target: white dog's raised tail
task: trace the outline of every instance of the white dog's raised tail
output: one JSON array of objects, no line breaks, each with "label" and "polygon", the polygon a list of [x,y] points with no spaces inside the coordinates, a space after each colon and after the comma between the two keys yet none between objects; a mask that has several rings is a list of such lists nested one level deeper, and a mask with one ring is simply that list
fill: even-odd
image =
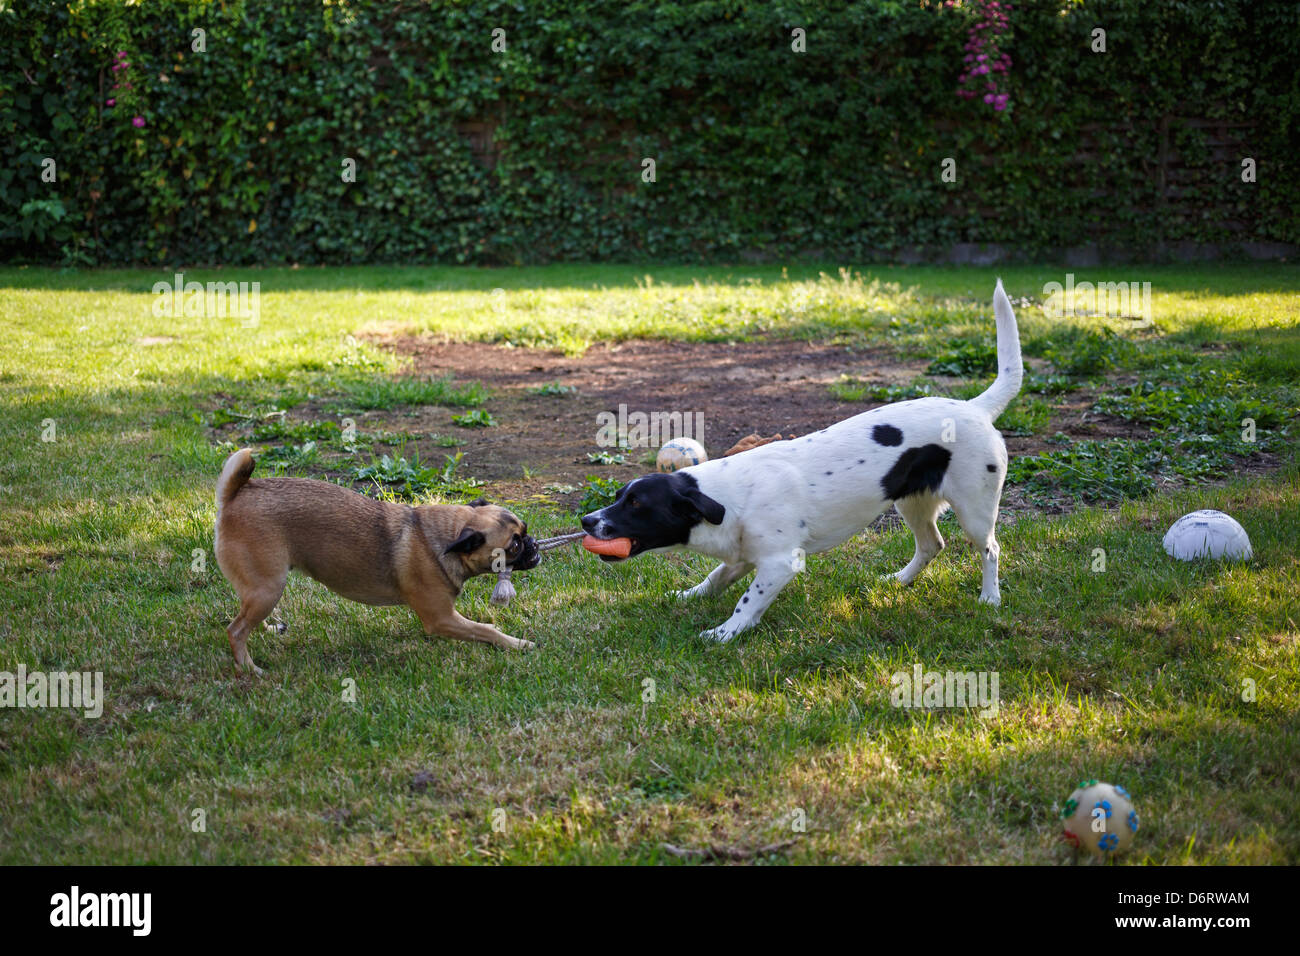
[{"label": "white dog's raised tail", "polygon": [[1001,414],[1020,391],[1023,375],[1023,369],[1017,323],[1011,303],[1003,288],[1002,282],[998,278],[994,294],[994,307],[997,343],[996,347],[998,371],[994,383],[984,392],[970,400],[970,405],[985,411],[993,421]]}]

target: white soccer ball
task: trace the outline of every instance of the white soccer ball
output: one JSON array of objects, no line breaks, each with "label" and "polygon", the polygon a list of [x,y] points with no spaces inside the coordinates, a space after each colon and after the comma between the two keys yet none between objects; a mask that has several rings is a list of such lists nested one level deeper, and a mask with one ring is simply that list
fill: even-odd
[{"label": "white soccer ball", "polygon": [[1181,517],[1170,527],[1163,540],[1164,548],[1169,555],[1181,560],[1190,560],[1207,557],[1211,558],[1250,559],[1253,553],[1249,538],[1243,527],[1230,516],[1220,511],[1207,509],[1193,512]]},{"label": "white soccer ball", "polygon": [[1092,779],[1082,782],[1066,801],[1061,813],[1063,824],[1063,837],[1074,847],[1086,850],[1103,857],[1115,855],[1129,848],[1139,828],[1139,818],[1130,794],[1122,787]]},{"label": "white soccer ball", "polygon": [[657,456],[656,465],[659,472],[669,473],[707,461],[708,457],[703,446],[697,441],[690,438],[682,437],[670,440],[662,446]]}]

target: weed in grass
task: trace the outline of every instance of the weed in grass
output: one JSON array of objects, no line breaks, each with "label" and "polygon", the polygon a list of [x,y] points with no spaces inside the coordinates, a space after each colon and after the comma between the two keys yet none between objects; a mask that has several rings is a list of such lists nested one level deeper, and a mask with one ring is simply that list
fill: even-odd
[{"label": "weed in grass", "polygon": [[620,454],[614,454],[604,451],[594,453],[587,453],[587,461],[592,464],[605,465],[622,465],[627,463],[626,455]]},{"label": "weed in grass", "polygon": [[349,334],[345,338],[342,346],[337,354],[326,363],[326,367],[332,369],[343,369],[354,372],[390,371],[394,370],[395,361],[392,355],[364,342]]},{"label": "weed in grass", "polygon": [[290,422],[281,417],[254,426],[249,436],[254,442],[285,441],[301,443],[308,441],[320,442],[341,440],[342,430],[338,423],[331,421]]},{"label": "weed in grass", "polygon": [[614,502],[617,491],[624,483],[616,478],[602,478],[598,476],[587,475],[584,490],[584,494],[578,506],[579,513],[584,514],[608,506]]},{"label": "weed in grass", "polygon": [[842,375],[837,382],[831,383],[828,387],[833,397],[841,401],[866,401],[890,403],[924,397],[932,394],[932,388],[929,383],[919,379],[908,385],[891,385],[879,383],[869,383],[847,375]]},{"label": "weed in grass", "polygon": [[[395,431],[383,429],[377,431],[360,433],[357,439],[368,444],[375,443],[390,445],[403,445],[409,442],[425,439],[436,445],[446,445],[446,441],[435,435],[425,435],[424,433],[407,431]],[[457,440],[451,442],[452,445],[461,443]]]},{"label": "weed in grass", "polygon": [[975,381],[960,384],[941,391],[941,394],[964,401],[970,400],[983,393],[991,383]]},{"label": "weed in grass", "polygon": [[219,407],[211,412],[206,418],[199,412],[192,413],[192,419],[197,423],[204,424],[212,428],[217,428],[233,422],[246,422],[251,420],[252,416],[240,413],[234,410],[223,407]]},{"label": "weed in grass", "polygon": [[1096,405],[1097,410],[1135,421],[1177,430],[1202,434],[1218,434],[1241,429],[1244,419],[1253,419],[1259,429],[1278,429],[1296,413],[1296,408],[1284,406],[1284,398],[1245,379],[1233,370],[1199,369],[1180,367],[1142,381],[1120,392],[1101,396]]},{"label": "weed in grass", "polygon": [[975,341],[962,341],[942,353],[933,360],[927,368],[927,374],[961,377],[995,372],[997,367],[996,343],[988,338]]},{"label": "weed in grass", "polygon": [[319,462],[319,449],[316,441],[308,441],[300,445],[278,445],[267,448],[257,456],[258,463],[271,468],[274,474],[279,475],[291,471],[299,471],[308,470]]},{"label": "weed in grass", "polygon": [[191,414],[191,420],[211,428],[218,428],[231,423],[236,423],[244,427],[255,427],[260,423],[271,423],[283,417],[285,410],[292,405],[257,406],[231,405],[222,404],[206,416],[196,411]]},{"label": "weed in grass", "polygon": [[555,396],[576,395],[578,391],[577,386],[568,386],[557,383],[547,383],[540,385],[527,388],[527,393],[536,396]]},{"label": "weed in grass", "polygon": [[353,468],[350,476],[355,480],[372,482],[382,491],[410,499],[426,494],[433,490],[446,491],[457,491],[480,487],[484,482],[475,479],[457,478],[454,474],[462,459],[462,454],[445,455],[446,463],[440,467],[423,465],[416,450],[409,459],[403,455],[391,456],[386,454],[366,465]]},{"label": "weed in grass", "polygon": [[1065,493],[1089,501],[1117,500],[1140,497],[1157,490],[1160,477],[1179,477],[1189,485],[1231,474],[1235,455],[1249,455],[1256,447],[1245,443],[1207,435],[1161,436],[1146,441],[1129,439],[1087,440],[1073,443],[1067,448],[1038,455],[1012,457],[1008,470],[1008,483],[1023,486],[1035,499],[1045,492]]},{"label": "weed in grass", "polygon": [[[1155,427],[1156,431],[1149,440],[1118,439],[1080,442],[1061,450],[1012,459],[1007,481],[1023,485],[1033,494],[1052,490],[1095,501],[1137,497],[1155,491],[1162,477],[1192,484],[1232,474],[1237,458],[1286,446],[1295,409],[1284,404],[1284,392],[1261,389],[1232,370],[1171,365],[1149,378],[1119,392],[1100,396],[1093,410]],[[1254,442],[1243,439],[1243,421],[1255,421]]]},{"label": "weed in grass", "polygon": [[1069,376],[1033,373],[1024,378],[1022,386],[1022,392],[1036,394],[1060,395],[1070,392],[1078,386]]},{"label": "weed in grass", "polygon": [[1060,373],[1075,377],[1095,375],[1131,364],[1137,356],[1138,345],[1107,328],[1100,333],[1089,331],[1055,340],[1043,351],[1043,355]]},{"label": "weed in grass", "polygon": [[1025,436],[1038,433],[1048,424],[1051,414],[1050,406],[1042,399],[1020,396],[1000,415],[996,423],[997,428],[1006,435]]},{"label": "weed in grass", "polygon": [[405,378],[372,377],[346,383],[344,387],[345,401],[357,408],[365,410],[388,410],[400,405],[432,405],[473,408],[482,405],[490,395],[489,390],[479,382],[473,381],[456,385],[451,377],[422,379]]},{"label": "weed in grass", "polygon": [[469,412],[452,417],[452,423],[462,427],[494,427],[499,424],[488,411],[481,409],[475,409]]}]

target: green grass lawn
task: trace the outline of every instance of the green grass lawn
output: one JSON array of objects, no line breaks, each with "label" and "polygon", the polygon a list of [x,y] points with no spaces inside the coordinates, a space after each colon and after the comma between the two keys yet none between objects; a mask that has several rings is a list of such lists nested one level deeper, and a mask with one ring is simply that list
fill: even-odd
[{"label": "green grass lawn", "polygon": [[[754,847],[794,841],[764,861],[901,863],[1062,862],[1058,810],[1082,777],[1120,782],[1134,794],[1143,823],[1129,863],[1300,863],[1300,823],[1291,801],[1300,786],[1300,561],[1300,465],[1294,442],[1300,381],[1300,269],[1257,265],[1076,270],[1076,278],[1151,281],[1155,328],[1117,339],[1098,318],[1049,319],[1032,306],[1017,309],[1040,395],[1123,373],[1133,382],[1098,399],[1104,410],[1150,427],[1149,441],[1065,447],[1013,467],[1013,481],[1080,497],[1070,514],[1024,517],[1002,528],[1003,607],[978,606],[979,564],[949,516],[941,525],[950,547],[909,590],[879,580],[912,556],[908,532],[867,533],[810,562],[755,629],[725,647],[695,637],[727,616],[735,593],[690,605],[671,604],[663,592],[696,582],[711,566],[699,555],[651,556],[613,567],[570,549],[518,581],[519,597],[508,610],[489,606],[490,578],[470,583],[459,609],[540,646],[526,655],[425,638],[409,610],[351,605],[304,578],[293,578],[281,607],[289,632],[249,638],[264,679],[235,675],[224,630],[237,605],[212,556],[213,481],[228,450],[213,442],[213,414],[331,402],[340,410],[427,402],[492,411],[491,394],[469,382],[393,382],[400,361],[354,334],[389,330],[568,350],[577,356],[595,341],[639,337],[704,340],[786,337],[890,348],[901,358],[967,362],[975,391],[991,330],[992,269],[587,266],[519,269],[377,268],[188,272],[185,279],[262,282],[260,320],[154,317],[150,287],[171,274],[0,269],[0,598],[0,671],[103,671],[107,702],[99,720],[68,711],[0,709],[0,862],[670,862],[661,845]],[[1160,535],[1177,516],[1201,506],[1229,511],[1251,532],[1256,558],[1247,564],[1177,563],[1163,555]],[[999,713],[891,707],[891,674],[923,670],[998,672]],[[1065,269],[1001,268],[1010,295],[1036,299]],[[1243,415],[1259,420],[1258,442],[1281,467],[1239,475]],[[569,529],[576,516],[534,500],[515,506],[537,534]],[[432,485],[434,495],[462,501],[473,475],[463,469]],[[369,447],[345,454],[327,429],[294,434],[365,466]],[[1017,427],[1042,428],[1044,410],[1027,394],[1014,411]],[[297,444],[281,470],[311,476],[323,467]],[[1181,479],[1177,492],[1154,494],[1140,478],[1160,469]]]}]

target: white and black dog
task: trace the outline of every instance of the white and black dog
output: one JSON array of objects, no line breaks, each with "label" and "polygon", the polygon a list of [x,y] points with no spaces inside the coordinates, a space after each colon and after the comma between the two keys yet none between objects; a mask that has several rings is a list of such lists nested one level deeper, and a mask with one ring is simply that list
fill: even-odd
[{"label": "white and black dog", "polygon": [[992,423],[1019,392],[1023,369],[1015,314],[999,280],[994,291],[998,373],[988,390],[968,401],[931,396],[872,409],[811,435],[770,444],[667,474],[650,474],[621,487],[613,504],[583,516],[582,527],[595,538],[631,538],[631,557],[644,552],[686,548],[723,561],[697,586],[673,595],[683,599],[717,594],[751,571],[757,572],[728,621],[701,634],[725,642],[757,623],[780,591],[803,568],[803,554],[827,551],[862,530],[892,503],[915,536],[915,555],[908,565],[891,576],[903,584],[911,583],[945,545],[935,520],[950,505],[966,535],[982,553],[982,602],[999,605],[998,546],[994,532],[1008,460],[1005,443]]}]

